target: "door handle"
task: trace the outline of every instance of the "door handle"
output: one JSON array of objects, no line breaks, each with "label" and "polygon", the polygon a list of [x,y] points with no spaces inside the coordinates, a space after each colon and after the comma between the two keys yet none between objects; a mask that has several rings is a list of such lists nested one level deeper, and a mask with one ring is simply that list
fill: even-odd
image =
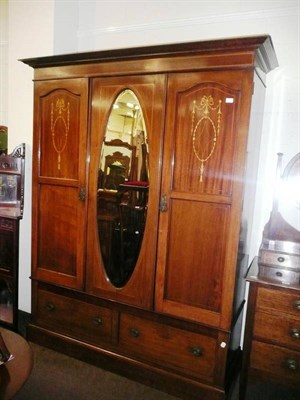
[{"label": "door handle", "polygon": [[86,192],[84,187],[81,187],[79,191],[79,195],[77,196],[79,196],[79,200],[83,202],[86,200]]},{"label": "door handle", "polygon": [[166,212],[168,211],[167,196],[166,194],[162,194],[161,197],[160,204],[159,208],[160,212]]}]

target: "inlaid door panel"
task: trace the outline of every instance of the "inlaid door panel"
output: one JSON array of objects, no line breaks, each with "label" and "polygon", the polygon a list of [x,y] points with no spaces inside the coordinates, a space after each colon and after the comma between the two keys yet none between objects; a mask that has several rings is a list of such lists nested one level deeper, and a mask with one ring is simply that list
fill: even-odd
[{"label": "inlaid door panel", "polygon": [[41,138],[40,149],[41,155],[40,172],[40,176],[78,180],[79,146],[80,134],[80,117],[81,96],[64,89],[57,89],[40,97],[41,117]]},{"label": "inlaid door panel", "polygon": [[[161,162],[165,92],[165,75],[151,75],[147,76],[117,77],[113,78],[94,78],[92,85],[91,152],[89,184],[87,263],[89,267],[87,273],[87,289],[89,293],[144,308],[153,308],[154,284],[157,238],[159,199],[159,190],[161,179]],[[142,153],[141,147],[136,139],[140,133],[135,130],[128,132],[132,124],[127,123],[133,120],[126,113],[117,116],[115,121],[111,118],[113,107],[122,107],[128,92],[137,99],[139,108],[142,112],[147,140],[143,143],[148,147],[147,160],[147,176],[137,180],[136,173],[130,174],[120,185],[115,181],[113,186],[99,186],[99,175],[103,176],[103,168],[101,162],[101,153],[103,153],[103,144],[110,136],[109,142],[120,143],[120,139],[130,145],[130,162],[132,166],[132,146],[134,150],[137,164],[137,155]],[[139,235],[141,237],[137,259],[130,263],[123,262],[126,256],[128,262],[131,255],[130,247]],[[142,235],[139,224],[133,225],[138,221],[140,212],[146,214]],[[118,281],[117,277],[126,273],[131,268],[129,278]],[[124,147],[119,147],[117,154],[125,153]],[[130,192],[122,192],[126,186],[131,188]],[[106,182],[108,178],[104,173]],[[117,123],[121,120],[122,124]],[[138,197],[139,201],[135,202]]]},{"label": "inlaid door panel", "polygon": [[35,105],[36,111],[34,143],[34,152],[40,156],[35,159],[33,166],[34,171],[33,192],[33,210],[33,274],[35,278],[72,287],[81,288],[83,284],[83,273],[85,234],[85,201],[86,167],[87,119],[88,95],[87,96],[88,79],[74,79],[72,80],[60,80],[35,83]]},{"label": "inlaid door panel", "polygon": [[247,126],[249,118],[249,95],[242,96],[249,91],[251,83],[251,73],[243,71],[218,71],[204,73],[176,74],[170,75],[168,82],[166,123],[161,194],[165,204],[160,214],[158,258],[155,307],[158,311],[228,329],[230,324],[232,297],[234,291],[235,269],[242,201],[242,184],[247,138]]},{"label": "inlaid door panel", "polygon": [[[178,93],[176,100],[176,109],[174,131],[175,147],[174,158],[174,167],[172,185],[172,190],[184,192],[230,195],[232,190],[232,176],[235,128],[234,124],[237,105],[239,101],[239,91],[231,89],[223,85],[215,83],[201,83],[193,87]],[[178,83],[171,80],[169,89],[172,90],[172,86]]]}]

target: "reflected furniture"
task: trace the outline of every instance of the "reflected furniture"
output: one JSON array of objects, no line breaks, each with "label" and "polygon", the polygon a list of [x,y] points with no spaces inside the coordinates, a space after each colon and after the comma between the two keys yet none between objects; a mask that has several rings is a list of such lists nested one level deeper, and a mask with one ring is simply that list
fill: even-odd
[{"label": "reflected furniture", "polygon": [[23,215],[24,195],[24,173],[25,151],[25,145],[21,144],[20,146],[16,147],[12,153],[8,155],[4,154],[0,155],[0,324],[17,330],[18,292],[19,234],[19,222]]},{"label": "reflected furniture", "polygon": [[271,382],[288,387],[300,389],[300,283],[281,283],[270,276],[259,277],[258,258],[256,257],[253,262],[246,278],[250,285],[244,346],[243,367],[241,378],[240,400],[244,400],[248,382]]},{"label": "reflected furniture", "polygon": [[[135,146],[130,145],[130,144],[119,139],[115,139],[113,140],[104,142],[104,148],[113,147],[118,150],[110,154],[105,155],[104,177],[103,188],[110,189],[118,189],[119,183],[123,183],[125,180],[131,180],[134,173],[135,151]],[[111,166],[115,166],[116,170],[120,169],[123,178],[122,182],[119,178],[118,182],[112,182],[109,178]],[[122,148],[127,148],[130,152],[130,156],[122,154]],[[109,183],[112,183],[114,186],[110,187]]]},{"label": "reflected furniture", "polygon": [[8,135],[8,131],[7,126],[0,125],[0,155],[3,154],[7,154],[7,149]]},{"label": "reflected furniture", "polygon": [[118,229],[119,221],[118,191],[115,190],[98,189],[97,198],[97,207],[99,211],[97,214],[98,227],[101,237],[101,241],[100,243],[102,254],[103,259],[109,269],[112,262],[114,243],[113,239],[115,230]]},{"label": "reflected furniture", "polygon": [[[133,90],[125,88],[119,94],[113,103],[105,131],[99,163],[99,169],[101,173],[104,164],[104,171],[101,179],[98,178],[97,192],[98,196],[97,206],[98,238],[105,271],[112,285],[118,288],[124,287],[134,271],[138,258],[143,238],[147,213],[147,202],[148,197],[143,195],[147,192],[149,174],[148,167],[148,143],[147,130],[140,102]],[[117,150],[110,154],[111,148]],[[115,202],[111,202],[112,194]],[[141,200],[145,200],[142,207]],[[108,190],[110,199],[108,199]]]},{"label": "reflected furniture", "polygon": [[31,347],[25,339],[20,335],[4,328],[0,328],[0,332],[7,347],[12,356],[10,360],[4,364],[0,365],[0,396],[1,400],[11,400],[22,387],[30,375],[33,365],[33,355]]},{"label": "reflected furniture", "polygon": [[[244,270],[247,266],[247,225],[252,219],[259,146],[266,74],[278,65],[270,36],[253,37],[175,44],[26,59],[22,61],[34,68],[34,109],[32,257],[32,321],[28,328],[29,339],[169,392],[183,399],[223,400],[229,397],[230,387],[241,360],[240,336],[244,299]],[[119,139],[135,147],[134,173],[112,191],[102,188],[99,173],[106,155],[121,150],[107,149],[104,142]]]},{"label": "reflected furniture", "polygon": [[287,284],[300,284],[300,153],[296,154],[289,162],[281,175],[282,153],[278,153],[277,181],[272,210],[268,221],[264,228],[262,242],[259,251],[258,261],[259,269],[259,275],[261,278],[265,277],[276,282]]},{"label": "reflected furniture", "polygon": [[120,184],[125,181],[127,170],[128,172],[129,157],[125,156],[121,152],[116,152],[111,155],[107,155],[106,158],[104,173],[105,179],[104,177],[104,182],[103,186],[107,189],[113,190],[117,190]]}]

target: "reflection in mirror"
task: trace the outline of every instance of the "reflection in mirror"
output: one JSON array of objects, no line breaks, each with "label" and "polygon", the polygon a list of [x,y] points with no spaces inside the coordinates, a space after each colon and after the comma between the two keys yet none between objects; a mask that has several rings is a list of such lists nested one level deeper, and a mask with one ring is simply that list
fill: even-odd
[{"label": "reflection in mirror", "polygon": [[300,232],[300,152],[291,159],[285,168],[283,174],[281,183],[279,203],[279,210],[286,221],[292,226]]},{"label": "reflection in mirror", "polygon": [[108,121],[101,151],[98,173],[97,196],[97,213],[99,240],[102,257],[108,279],[115,287],[122,288],[130,278],[134,270],[140,251],[144,233],[147,211],[149,180],[149,156],[146,130],[143,115],[139,101],[133,91],[126,89],[120,93],[113,105]]}]

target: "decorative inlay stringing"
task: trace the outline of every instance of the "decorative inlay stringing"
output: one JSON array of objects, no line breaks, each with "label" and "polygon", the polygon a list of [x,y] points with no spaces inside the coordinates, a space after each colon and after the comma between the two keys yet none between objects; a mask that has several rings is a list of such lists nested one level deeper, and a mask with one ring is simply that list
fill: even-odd
[{"label": "decorative inlay stringing", "polygon": [[193,152],[200,163],[199,172],[200,178],[198,179],[202,182],[205,169],[205,164],[212,156],[215,150],[221,127],[221,121],[222,111],[221,113],[222,100],[219,100],[215,107],[213,96],[209,95],[210,96],[203,96],[198,104],[195,99],[193,102],[192,116],[191,133],[193,145]]},{"label": "decorative inlay stringing", "polygon": [[[65,149],[67,144],[70,124],[70,108],[69,101],[66,106],[63,98],[60,98],[56,101],[55,108],[53,102],[51,104],[51,131],[53,148],[54,148],[58,156],[57,165],[58,170],[62,169],[61,168],[61,155]],[[62,135],[61,141],[56,131],[56,126],[59,121],[62,122],[64,129],[64,135]]]}]

